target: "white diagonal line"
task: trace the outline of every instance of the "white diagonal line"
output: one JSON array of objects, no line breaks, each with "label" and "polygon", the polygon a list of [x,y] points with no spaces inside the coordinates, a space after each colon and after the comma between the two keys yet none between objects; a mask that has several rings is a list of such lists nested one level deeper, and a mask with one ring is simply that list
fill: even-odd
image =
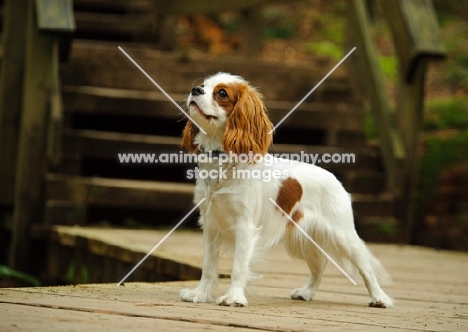
[{"label": "white diagonal line", "polygon": [[170,101],[188,118],[192,123],[198,127],[203,134],[207,134],[206,133],[190,116],[187,112],[183,110],[181,106],[171,98],[171,97],[154,79],[146,73],[146,71],[135,61],[133,59],[129,54],[124,51],[122,47],[118,46],[118,48],[135,66],[153,83]]},{"label": "white diagonal line", "polygon": [[269,198],[270,201],[288,218],[308,239],[326,256],[328,260],[332,262],[338,269],[341,272],[355,285],[357,285],[357,283],[350,277],[348,273],[341,268],[317,243],[290,217],[272,198]]},{"label": "white diagonal line", "polygon": [[336,69],[337,68],[347,59],[356,48],[355,46],[354,48],[345,55],[341,61],[337,63],[323,79],[302,99],[279,121],[269,133],[270,134],[284,121],[312,94]]},{"label": "white diagonal line", "polygon": [[167,234],[152,248],[150,252],[147,253],[145,257],[139,261],[131,271],[117,284],[119,286],[141,265],[164,241],[192,214],[193,211],[197,209],[206,198],[203,198],[199,203],[188,212],[186,216],[180,220],[178,224]]}]

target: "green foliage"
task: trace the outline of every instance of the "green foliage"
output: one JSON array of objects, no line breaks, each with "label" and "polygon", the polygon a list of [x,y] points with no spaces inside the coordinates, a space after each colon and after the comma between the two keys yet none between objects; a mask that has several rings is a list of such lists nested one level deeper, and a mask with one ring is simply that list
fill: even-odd
[{"label": "green foliage", "polygon": [[427,103],[425,113],[425,119],[424,128],[425,130],[454,128],[455,129],[468,129],[468,98],[456,98],[452,99],[444,99],[434,100]]},{"label": "green foliage", "polygon": [[425,143],[426,150],[420,164],[420,196],[425,197],[433,194],[439,181],[439,175],[442,169],[450,165],[464,160],[468,160],[468,131],[463,131],[453,137],[445,139],[431,138],[427,138],[424,143]]},{"label": "green foliage", "polygon": [[211,15],[210,18],[217,22],[221,27],[223,29],[232,34],[237,33],[241,31],[242,23],[241,15],[234,13],[222,13],[218,15]]},{"label": "green foliage", "polygon": [[265,40],[272,39],[291,39],[295,35],[296,29],[294,22],[289,20],[282,20],[278,22],[273,22],[267,25],[263,32]]},{"label": "green foliage", "polygon": [[447,70],[446,83],[453,88],[464,88],[468,89],[468,54],[461,50],[457,49],[452,52],[453,56],[450,59],[447,64]]},{"label": "green foliage", "polygon": [[338,45],[342,44],[344,37],[344,29],[345,21],[342,16],[337,15],[334,13],[325,13],[317,17],[319,28],[320,34],[322,37],[322,39]]},{"label": "green foliage", "polygon": [[7,266],[1,265],[0,266],[0,278],[11,278],[19,281],[29,286],[32,286],[36,287],[40,286],[40,283],[38,279],[30,275],[15,270]]},{"label": "green foliage", "polygon": [[387,221],[383,220],[378,225],[378,231],[382,234],[383,234],[392,238],[397,235],[398,231],[398,227],[395,223],[391,221]]},{"label": "green foliage", "polygon": [[343,55],[343,51],[339,45],[329,42],[323,42],[311,43],[307,44],[307,46],[308,50],[315,55],[326,57],[329,57],[334,59],[337,60],[341,59]]},{"label": "green foliage", "polygon": [[72,284],[76,283],[79,276],[80,280],[80,283],[85,284],[89,283],[89,274],[88,269],[86,266],[82,266],[77,272],[76,266],[74,262],[71,262],[68,267],[65,278],[66,278],[66,281]]},{"label": "green foliage", "polygon": [[368,139],[377,139],[378,137],[378,135],[375,123],[371,113],[369,111],[365,113],[364,120],[364,130],[365,134]]},{"label": "green foliage", "polygon": [[445,73],[444,82],[454,90],[461,89],[467,91],[468,89],[468,40],[466,36],[468,33],[468,24],[464,21],[449,21],[442,29],[442,37],[446,47],[447,53],[447,58],[443,65]]},{"label": "green foliage", "polygon": [[397,61],[395,56],[380,56],[379,59],[380,67],[383,74],[385,78],[393,80],[397,77]]}]

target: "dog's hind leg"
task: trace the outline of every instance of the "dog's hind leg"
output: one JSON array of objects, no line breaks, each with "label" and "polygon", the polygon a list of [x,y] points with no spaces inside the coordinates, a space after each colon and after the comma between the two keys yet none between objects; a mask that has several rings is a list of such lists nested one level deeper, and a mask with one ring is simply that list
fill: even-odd
[{"label": "dog's hind leg", "polygon": [[358,237],[357,233],[355,233],[352,239],[347,239],[347,241],[341,241],[337,244],[344,257],[345,257],[355,265],[363,279],[370,296],[369,306],[372,307],[389,308],[393,307],[393,300],[381,289],[375,270],[378,262],[366,246],[364,242]]},{"label": "dog's hind leg", "polygon": [[311,273],[307,282],[303,287],[299,288],[293,290],[291,294],[291,298],[294,299],[309,301],[313,298],[320,282],[327,262],[327,258],[320,252],[316,251],[311,257],[307,257],[307,264]]}]

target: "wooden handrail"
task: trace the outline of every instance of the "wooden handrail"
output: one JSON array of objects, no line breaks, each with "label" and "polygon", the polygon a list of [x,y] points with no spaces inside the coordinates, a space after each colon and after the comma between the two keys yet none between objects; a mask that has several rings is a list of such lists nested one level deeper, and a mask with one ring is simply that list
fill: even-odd
[{"label": "wooden handrail", "polygon": [[400,180],[400,165],[405,156],[404,148],[394,122],[391,112],[376,53],[370,34],[369,25],[369,20],[365,5],[365,0],[352,0],[347,2],[348,8],[347,40],[349,46],[356,46],[355,55],[351,57],[350,72],[351,79],[354,80],[354,85],[363,86],[371,102],[371,113],[375,121],[379,135],[380,145],[383,161],[387,176],[387,182],[392,193],[398,194],[401,187]]},{"label": "wooden handrail", "polygon": [[414,195],[417,183],[419,161],[418,154],[419,134],[422,126],[424,91],[424,83],[427,60],[444,58],[445,52],[440,37],[438,24],[431,0],[389,0],[381,1],[394,38],[397,57],[399,65],[397,87],[396,110],[392,112],[386,95],[375,50],[371,39],[365,0],[353,0],[348,2],[348,43],[356,43],[357,49],[355,62],[357,66],[351,74],[357,84],[364,82],[366,93],[371,102],[371,113],[375,121],[379,134],[380,146],[387,175],[388,185],[395,198],[395,215],[400,221],[400,229],[403,242],[411,242],[414,233],[415,203]]}]

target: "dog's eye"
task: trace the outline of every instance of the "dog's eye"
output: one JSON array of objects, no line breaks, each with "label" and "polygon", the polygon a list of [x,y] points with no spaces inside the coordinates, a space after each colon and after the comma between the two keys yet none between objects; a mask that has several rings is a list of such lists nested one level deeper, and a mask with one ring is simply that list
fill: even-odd
[{"label": "dog's eye", "polygon": [[221,98],[226,98],[228,96],[226,91],[224,89],[220,89],[217,93],[217,95]]}]

